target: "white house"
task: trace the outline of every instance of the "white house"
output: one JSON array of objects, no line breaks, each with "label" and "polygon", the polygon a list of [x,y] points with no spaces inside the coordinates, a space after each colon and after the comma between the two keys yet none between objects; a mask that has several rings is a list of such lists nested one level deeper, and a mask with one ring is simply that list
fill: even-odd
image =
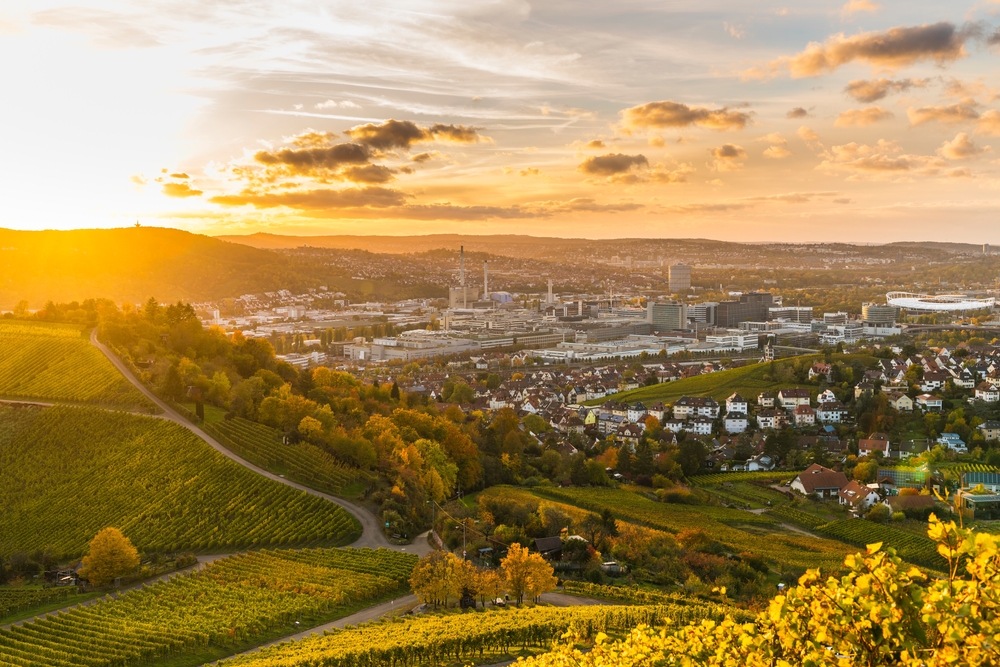
[{"label": "white house", "polygon": [[927,394],[922,394],[916,397],[916,403],[925,410],[940,411],[943,407],[943,399]]},{"label": "white house", "polygon": [[987,382],[981,382],[975,389],[975,397],[977,400],[981,400],[987,403],[995,403],[1000,401],[1000,390]]},{"label": "white house", "polygon": [[848,505],[857,510],[866,510],[879,501],[880,497],[876,491],[854,480],[838,492],[839,502],[842,505]]},{"label": "white house", "polygon": [[749,405],[748,401],[737,393],[733,393],[730,397],[726,399],[726,405],[727,413],[742,413],[747,416],[749,409]]},{"label": "white house", "polygon": [[790,410],[799,405],[809,405],[810,401],[809,389],[800,388],[780,389],[778,395],[778,401],[783,408]]},{"label": "white house", "polygon": [[816,411],[808,405],[803,405],[801,404],[796,406],[792,412],[794,423],[796,427],[814,425],[816,421]]},{"label": "white house", "polygon": [[816,418],[820,421],[826,424],[837,423],[842,423],[846,418],[849,413],[846,407],[838,401],[820,403],[816,409]]},{"label": "white house", "polygon": [[725,416],[724,426],[727,433],[733,434],[745,432],[749,427],[749,421],[746,413],[736,412],[730,412]]},{"label": "white house", "polygon": [[700,435],[711,435],[713,427],[713,420],[707,417],[696,417],[688,421],[685,428],[690,432]]}]

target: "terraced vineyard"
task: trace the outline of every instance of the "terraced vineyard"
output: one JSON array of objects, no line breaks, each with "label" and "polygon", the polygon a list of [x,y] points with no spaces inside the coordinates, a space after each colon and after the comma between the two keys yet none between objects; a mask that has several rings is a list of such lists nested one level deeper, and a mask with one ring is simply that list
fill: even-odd
[{"label": "terraced vineyard", "polygon": [[576,629],[585,637],[592,637],[599,632],[625,631],[638,624],[658,625],[669,619],[681,624],[706,618],[722,618],[727,607],[663,605],[659,606],[599,606],[564,608],[542,607],[512,610],[494,610],[476,614],[448,615],[423,614],[414,618],[363,625],[272,647],[223,662],[223,667],[302,667],[320,665],[325,667],[396,666],[467,664],[474,658],[481,660],[487,656],[504,656],[528,646],[542,649],[571,628]]},{"label": "terraced vineyard", "polygon": [[633,585],[603,585],[571,580],[566,580],[563,585],[564,593],[599,599],[617,601],[629,604],[648,605],[674,605],[708,609],[706,617],[713,618],[712,614],[724,611],[725,615],[733,618],[739,622],[751,622],[754,617],[753,613],[737,607],[724,607],[678,593],[669,593],[653,590],[643,589]]},{"label": "terraced vineyard", "polygon": [[79,327],[55,324],[5,321],[0,321],[0,390],[1,398],[67,402],[98,405],[131,410],[155,411],[154,406],[133,386],[126,380],[100,351],[91,345]]},{"label": "terraced vineyard", "polygon": [[790,506],[784,505],[769,510],[768,514],[782,520],[813,530],[827,522],[826,520]]},{"label": "terraced vineyard", "polygon": [[323,549],[302,552],[282,551],[251,552],[214,562],[201,571],[107,599],[89,607],[78,608],[0,632],[0,664],[25,666],[95,667],[156,664],[162,660],[176,660],[181,656],[191,656],[182,664],[194,664],[230,654],[267,638],[296,632],[298,620],[304,627],[348,614],[357,604],[401,591],[418,558],[412,555],[386,550]]},{"label": "terraced vineyard", "polygon": [[42,589],[35,588],[13,589],[0,589],[0,620],[14,614],[45,605],[77,597],[79,590],[75,587],[62,587]]},{"label": "terraced vineyard", "polygon": [[819,528],[820,532],[857,546],[862,547],[880,541],[884,546],[896,549],[898,556],[910,562],[936,568],[944,568],[945,562],[937,552],[935,543],[929,538],[886,525],[858,519],[849,519],[829,523]]},{"label": "terraced vineyard", "polygon": [[237,418],[204,425],[204,429],[232,451],[250,462],[313,488],[333,494],[354,496],[371,480],[371,476],[361,470],[343,465],[323,450],[309,443],[283,444],[280,433],[274,429],[242,418]]},{"label": "terraced vineyard", "polygon": [[745,482],[756,481],[758,482],[769,481],[777,482],[795,478],[802,471],[754,471],[750,472],[727,472],[695,476],[690,479],[691,483],[696,484],[700,486],[718,484],[726,482]]},{"label": "terraced vineyard", "polygon": [[0,407],[0,514],[0,533],[9,552],[51,548],[58,558],[80,556],[91,538],[104,527],[116,526],[143,551],[174,552],[178,551],[227,552],[246,547],[294,545],[334,545],[351,543],[361,532],[356,520],[339,506],[259,476],[222,456],[182,426],[163,420],[120,412],[59,406],[48,409]]}]

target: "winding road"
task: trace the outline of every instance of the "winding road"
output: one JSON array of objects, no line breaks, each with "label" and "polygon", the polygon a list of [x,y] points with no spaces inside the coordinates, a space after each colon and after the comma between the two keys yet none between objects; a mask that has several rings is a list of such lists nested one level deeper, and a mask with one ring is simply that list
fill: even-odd
[{"label": "winding road", "polygon": [[168,404],[151,392],[109,348],[98,340],[95,328],[91,333],[90,342],[104,354],[125,378],[162,411],[158,417],[174,422],[192,432],[214,449],[234,462],[258,474],[281,484],[323,499],[341,506],[361,524],[362,534],[351,546],[355,547],[384,548],[410,552],[422,556],[430,551],[430,546],[418,538],[413,544],[403,547],[392,544],[385,536],[379,520],[370,510],[340,498],[324,493],[274,474],[247,461],[233,453],[209,435],[185,418]]}]

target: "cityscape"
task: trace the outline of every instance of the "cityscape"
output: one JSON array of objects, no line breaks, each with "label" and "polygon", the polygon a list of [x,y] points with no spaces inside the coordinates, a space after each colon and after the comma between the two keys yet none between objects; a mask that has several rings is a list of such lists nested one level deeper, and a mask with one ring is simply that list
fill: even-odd
[{"label": "cityscape", "polygon": [[186,2],[16,0],[0,7],[5,154],[0,191],[0,667],[723,667],[990,667],[1000,663],[1000,176],[992,144],[1000,134],[1000,9],[995,2],[644,3],[432,2]]}]

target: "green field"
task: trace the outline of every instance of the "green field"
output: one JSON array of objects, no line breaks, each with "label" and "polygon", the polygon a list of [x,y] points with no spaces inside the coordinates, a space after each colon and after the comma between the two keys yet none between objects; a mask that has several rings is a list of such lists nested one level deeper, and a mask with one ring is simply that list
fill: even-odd
[{"label": "green field", "polygon": [[280,432],[270,427],[240,418],[209,423],[207,410],[204,429],[226,447],[248,461],[277,474],[285,475],[289,478],[313,488],[333,494],[354,497],[370,482],[371,476],[363,471],[343,465],[317,446],[306,442],[283,445]]},{"label": "green field", "polygon": [[[808,385],[792,383],[783,384],[763,377],[770,372],[769,368],[770,364],[752,364],[747,366],[719,372],[687,378],[668,383],[662,383],[613,395],[614,400],[621,402],[633,402],[638,401],[650,407],[657,402],[669,403],[683,396],[709,396],[721,402],[734,393],[738,393],[751,402],[761,393],[768,391],[775,393],[781,388],[804,387]],[[811,362],[822,360],[822,355],[809,355],[775,361],[778,366],[804,360]],[[871,357],[864,355],[834,355],[832,360],[848,362],[860,360],[866,363],[871,362]],[[604,398],[586,402],[585,405],[598,405],[608,399]],[[814,396],[817,392],[817,386],[811,386],[810,389]]]},{"label": "green field", "polygon": [[92,537],[104,527],[116,526],[143,551],[171,552],[188,551],[219,553],[252,546],[309,545],[336,545],[350,543],[360,534],[360,526],[345,510],[327,501],[261,477],[224,457],[182,426],[160,419],[97,409],[59,406],[50,408],[0,407],[0,533],[6,553],[51,549],[57,558],[82,555]]},{"label": "green field", "polygon": [[343,616],[370,602],[404,591],[417,556],[388,550],[322,549],[317,550],[252,552],[218,560],[200,571],[102,600],[98,603],[0,631],[0,665],[33,665],[110,667],[120,665],[196,665],[231,654],[264,641]]},{"label": "green field", "polygon": [[154,407],[112,364],[98,349],[90,344],[87,335],[79,327],[55,324],[8,321],[0,321],[0,398],[88,404],[131,410],[154,411]]}]

